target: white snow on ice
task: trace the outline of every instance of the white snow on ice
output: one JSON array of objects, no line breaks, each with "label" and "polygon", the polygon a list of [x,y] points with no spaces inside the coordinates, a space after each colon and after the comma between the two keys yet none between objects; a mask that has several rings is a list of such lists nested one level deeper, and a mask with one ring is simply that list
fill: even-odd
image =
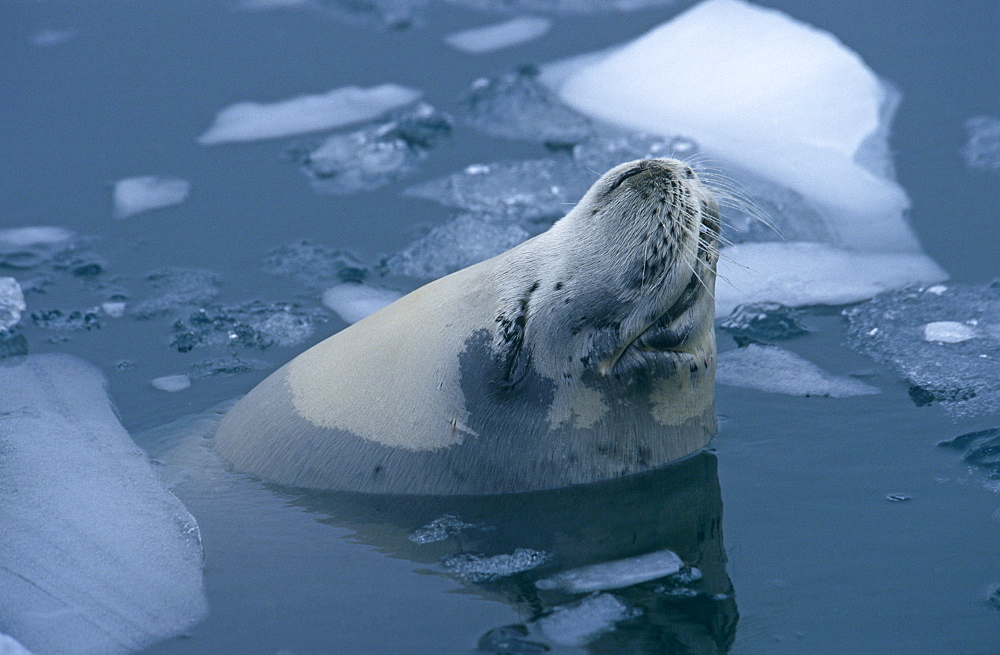
[{"label": "white snow on ice", "polygon": [[[879,291],[909,284],[927,284],[946,279],[945,273],[924,254],[903,215],[910,203],[903,189],[893,180],[887,137],[898,94],[880,81],[858,55],[830,34],[777,11],[738,0],[706,0],[624,46],[549,64],[541,77],[567,104],[593,117],[631,129],[669,136],[680,134],[695,139],[704,155],[754,172],[802,195],[823,218],[829,243],[746,246],[724,254],[751,269],[745,272],[721,266],[745,295],[719,303],[722,316],[740,302],[775,301],[787,304],[838,303],[862,300]],[[799,262],[810,248],[821,255],[821,275],[788,264],[786,254]],[[887,253],[881,259],[871,253]]]},{"label": "white snow on ice", "polygon": [[978,335],[973,328],[965,324],[952,321],[929,322],[923,326],[923,337],[925,341],[947,343],[960,343],[974,338]]},{"label": "white snow on ice", "polygon": [[26,308],[23,292],[17,280],[11,277],[0,277],[0,334],[7,332],[17,324]]},{"label": "white snow on ice", "polygon": [[5,631],[30,650],[41,653],[110,654],[135,651],[185,631],[203,619],[207,611],[202,579],[203,557],[197,523],[178,500],[163,487],[143,453],[120,424],[104,387],[104,375],[86,362],[68,355],[31,355],[17,365],[0,367],[0,560],[0,613]]},{"label": "white snow on ice", "polygon": [[683,561],[671,550],[663,550],[610,562],[604,562],[562,572],[536,582],[537,587],[544,590],[559,589],[573,593],[583,593],[618,589],[675,574],[679,572],[684,565]]},{"label": "white snow on ice", "polygon": [[815,242],[761,242],[740,244],[722,249],[718,266],[719,276],[716,287],[717,316],[726,317],[737,305],[767,300],[791,307],[814,305],[839,305],[863,301],[885,291],[913,285],[933,283],[947,279],[947,273],[924,254],[866,252],[846,250]]},{"label": "white snow on ice", "polygon": [[827,396],[835,398],[843,398],[861,395],[872,395],[880,393],[879,389],[850,377],[830,375],[814,364],[792,352],[778,347],[754,344],[719,354],[715,380],[722,384],[796,396]]},{"label": "white snow on ice", "polygon": [[187,197],[190,191],[190,183],[186,180],[174,177],[146,176],[140,176],[120,180],[115,185],[113,194],[115,218],[125,218],[140,213],[182,203]]},{"label": "white snow on ice", "polygon": [[355,323],[402,297],[401,293],[389,290],[356,283],[344,283],[333,286],[323,293],[322,300],[323,304],[338,314],[342,320],[351,324]]},{"label": "white snow on ice", "polygon": [[189,376],[182,374],[174,375],[164,376],[153,379],[150,383],[153,387],[159,390],[172,393],[184,390],[191,386],[191,381]]},{"label": "white snow on ice", "polygon": [[417,90],[394,84],[385,84],[375,87],[363,88],[352,86],[335,89],[323,94],[303,95],[272,103],[243,102],[232,105],[219,112],[214,123],[198,140],[199,144],[208,145],[230,142],[243,142],[297,135],[316,131],[333,129],[357,122],[371,120],[386,112],[415,102],[422,94]]},{"label": "white snow on ice", "polygon": [[539,38],[548,32],[552,24],[551,20],[541,17],[518,17],[501,23],[454,33],[445,37],[445,43],[461,51],[471,54],[483,54],[519,45]]}]

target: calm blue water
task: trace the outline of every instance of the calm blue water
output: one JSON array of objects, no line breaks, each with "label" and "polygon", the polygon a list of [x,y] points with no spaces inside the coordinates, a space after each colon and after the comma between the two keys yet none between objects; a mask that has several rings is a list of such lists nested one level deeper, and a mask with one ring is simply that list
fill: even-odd
[{"label": "calm blue water", "polygon": [[[1000,650],[1000,612],[985,601],[990,584],[1000,584],[1000,498],[937,441],[1000,424],[997,415],[952,422],[937,406],[916,408],[896,374],[844,347],[845,322],[836,310],[813,310],[806,317],[812,332],[786,345],[834,374],[861,374],[883,394],[849,399],[795,398],[719,385],[716,398],[721,428],[711,456],[632,483],[466,504],[407,507],[346,497],[308,497],[231,474],[204,452],[176,492],[202,525],[211,616],[188,636],[163,642],[150,652],[471,653],[482,635],[497,627],[528,622],[573,599],[537,592],[533,579],[556,569],[668,547],[702,564],[701,597],[680,600],[650,586],[617,592],[641,612],[587,647],[555,646],[553,652],[827,652],[970,653]],[[340,197],[317,194],[284,154],[294,140],[205,148],[195,142],[221,108],[244,99],[273,100],[345,86],[394,82],[417,88],[439,109],[455,112],[471,80],[627,41],[678,12],[678,7],[596,16],[557,16],[549,36],[517,48],[479,57],[458,54],[442,43],[443,34],[495,21],[498,17],[440,4],[428,6],[416,28],[388,31],[374,21],[347,22],[311,9],[244,13],[231,3],[177,0],[137,2],[11,1],[0,5],[0,226],[57,225],[100,238],[95,248],[107,263],[101,280],[141,297],[146,273],[165,266],[208,269],[222,278],[220,303],[258,299],[319,304],[297,284],[261,272],[269,249],[305,238],[351,250],[366,262],[407,245],[417,224],[442,222],[447,210],[397,194],[403,186],[483,161],[544,156],[541,146],[491,139],[459,124],[410,180],[376,192]],[[898,177],[913,201],[911,220],[927,252],[958,281],[983,282],[1000,275],[1000,198],[996,176],[968,169],[959,154],[968,117],[1000,113],[1000,4],[985,0],[954,3],[789,1],[763,2],[835,34],[904,94],[891,137]],[[207,354],[170,349],[170,321],[122,319],[88,332],[54,333],[24,322],[31,352],[71,352],[103,368],[124,424],[135,435],[249,391],[268,371],[198,381],[184,393],[166,394],[149,387],[150,378],[184,371]],[[175,175],[192,181],[191,196],[178,206],[120,221],[111,218],[111,185],[121,178],[150,174]],[[439,559],[455,552],[498,554],[520,548],[546,550],[553,558],[538,571],[495,582],[467,583],[442,574]],[[95,284],[63,276],[41,293],[28,294],[29,309],[85,309],[104,299]],[[418,547],[405,536],[448,511],[495,530],[473,529],[441,544]],[[247,353],[276,366],[344,325],[332,316],[305,345]],[[74,30],[72,39],[50,48],[32,45],[31,36],[43,29]],[[721,350],[735,345],[721,333]]]}]

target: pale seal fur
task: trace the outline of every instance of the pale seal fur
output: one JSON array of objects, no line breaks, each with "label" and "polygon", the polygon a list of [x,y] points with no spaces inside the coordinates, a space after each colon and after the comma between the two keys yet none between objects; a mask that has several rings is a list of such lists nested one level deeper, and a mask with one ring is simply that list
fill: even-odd
[{"label": "pale seal fur", "polygon": [[714,291],[719,223],[717,201],[688,165],[674,159],[650,159],[621,164],[599,178],[574,209],[543,233],[498,256],[432,282],[306,351],[263,381],[226,415],[216,435],[217,450],[237,467],[279,483],[303,487],[385,493],[474,494],[535,490],[608,479],[649,470],[700,450],[715,432],[713,393],[715,364]]}]

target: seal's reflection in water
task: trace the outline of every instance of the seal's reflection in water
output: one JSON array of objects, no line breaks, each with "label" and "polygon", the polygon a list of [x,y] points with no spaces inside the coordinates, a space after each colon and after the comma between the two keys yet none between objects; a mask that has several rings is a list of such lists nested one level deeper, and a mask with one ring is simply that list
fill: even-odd
[{"label": "seal's reflection in water", "polygon": [[[456,496],[446,497],[373,495],[339,492],[293,492],[281,486],[272,488],[319,517],[320,522],[355,530],[357,541],[375,546],[390,556],[427,564],[443,575],[455,574],[441,562],[486,561],[488,557],[521,553],[523,562],[541,562],[532,568],[490,581],[490,571],[463,577],[471,589],[485,596],[504,599],[514,604],[524,621],[522,625],[498,627],[480,638],[480,651],[496,653],[531,653],[547,651],[554,617],[573,618],[565,614],[582,600],[602,597],[625,611],[613,630],[582,638],[577,642],[592,653],[726,653],[734,639],[738,616],[732,585],[726,572],[721,525],[722,507],[715,455],[703,452],[657,471],[607,482],[548,491],[492,496]],[[609,567],[595,584],[575,593],[557,582],[560,573],[666,550],[675,552],[687,567],[694,567],[702,575],[678,575],[631,584],[635,572],[623,575],[622,567]]]}]

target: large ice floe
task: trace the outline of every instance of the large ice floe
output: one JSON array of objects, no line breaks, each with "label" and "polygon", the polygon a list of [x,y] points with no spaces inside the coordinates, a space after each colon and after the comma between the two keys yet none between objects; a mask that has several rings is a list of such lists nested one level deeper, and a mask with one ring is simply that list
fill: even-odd
[{"label": "large ice floe", "polygon": [[335,89],[323,94],[303,95],[272,103],[243,102],[232,105],[219,112],[212,126],[198,138],[198,144],[209,145],[231,142],[243,142],[291,136],[342,127],[354,123],[371,120],[386,112],[415,102],[422,95],[418,90],[394,84],[385,84],[369,88],[351,86]]},{"label": "large ice floe", "polygon": [[948,286],[937,285],[923,289],[905,289],[882,294],[863,304],[846,309],[844,313],[850,323],[849,342],[852,347],[892,367],[910,383],[910,396],[919,406],[936,402],[957,416],[1000,412],[1000,279],[986,285],[957,284]]},{"label": "large ice floe", "polygon": [[0,366],[0,543],[0,632],[14,637],[26,648],[37,653],[129,653],[193,627],[207,612],[203,584],[203,556],[197,523],[180,502],[164,488],[145,456],[119,422],[105,390],[102,373],[87,363],[69,355],[32,355],[15,364]]},{"label": "large ice floe", "polygon": [[716,381],[722,384],[796,396],[820,396],[838,398],[878,394],[880,390],[857,379],[829,374],[811,362],[788,350],[768,345],[751,343],[743,347],[721,353],[718,358]]},{"label": "large ice floe", "polygon": [[[800,196],[819,216],[825,229],[816,243],[794,237],[786,243],[745,243],[722,251],[719,288],[720,314],[745,301],[776,301],[787,305],[832,304],[861,300],[882,289],[939,281],[947,275],[923,253],[903,215],[910,204],[906,194],[893,178],[887,136],[899,94],[876,77],[859,56],[831,35],[777,11],[738,0],[707,0],[624,46],[543,66],[541,77],[567,105],[593,118],[628,129],[662,135],[682,135],[698,142],[701,161],[751,171]],[[820,276],[829,283],[827,287],[810,284]]]}]

